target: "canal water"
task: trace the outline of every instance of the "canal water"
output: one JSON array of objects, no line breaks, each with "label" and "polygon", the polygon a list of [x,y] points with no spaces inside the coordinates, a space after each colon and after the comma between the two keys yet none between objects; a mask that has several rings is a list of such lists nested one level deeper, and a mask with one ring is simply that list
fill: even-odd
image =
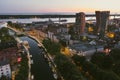
[{"label": "canal water", "polygon": [[[52,71],[44,57],[42,53],[42,48],[38,47],[38,43],[34,40],[26,36],[22,36],[24,37],[18,37],[23,41],[28,41],[30,47],[29,50],[31,56],[32,54],[32,58],[31,59],[33,60],[33,64],[31,64],[31,74],[34,75],[34,80],[55,80],[53,76]],[[14,32],[10,30],[10,32],[9,30],[10,34],[14,35],[13,34]]]},{"label": "canal water", "polygon": [[37,43],[38,44],[35,40],[34,40],[28,37],[24,36],[25,37],[21,37],[19,38],[23,41],[28,41],[30,48],[29,49],[30,53],[32,56],[31,60],[32,59],[33,60],[33,64],[31,66],[31,72],[34,76],[34,80],[54,80],[51,69],[50,68],[48,64],[45,60],[42,53],[42,49],[38,47]]}]

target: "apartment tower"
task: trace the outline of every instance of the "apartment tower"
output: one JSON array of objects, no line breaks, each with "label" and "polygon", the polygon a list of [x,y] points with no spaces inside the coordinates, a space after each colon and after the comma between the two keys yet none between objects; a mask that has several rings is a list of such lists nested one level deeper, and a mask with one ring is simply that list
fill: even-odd
[{"label": "apartment tower", "polygon": [[84,33],[85,29],[85,13],[81,12],[80,13],[76,13],[76,30],[79,35]]},{"label": "apartment tower", "polygon": [[96,32],[99,33],[100,37],[104,37],[106,32],[107,32],[107,28],[109,19],[110,11],[95,11],[96,15]]}]

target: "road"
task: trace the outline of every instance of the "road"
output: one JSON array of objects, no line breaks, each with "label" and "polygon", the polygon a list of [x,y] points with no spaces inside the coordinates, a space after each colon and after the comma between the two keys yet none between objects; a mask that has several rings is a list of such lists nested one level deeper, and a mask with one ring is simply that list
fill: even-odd
[{"label": "road", "polygon": [[55,80],[53,77],[51,69],[48,64],[46,60],[45,60],[43,55],[42,52],[42,48],[39,48],[36,41],[30,38],[25,36],[26,37],[20,37],[20,39],[24,41],[28,41],[29,45],[30,46],[29,51],[32,56],[31,60],[32,59],[33,60],[33,64],[31,64],[31,74],[34,75],[34,80]]}]

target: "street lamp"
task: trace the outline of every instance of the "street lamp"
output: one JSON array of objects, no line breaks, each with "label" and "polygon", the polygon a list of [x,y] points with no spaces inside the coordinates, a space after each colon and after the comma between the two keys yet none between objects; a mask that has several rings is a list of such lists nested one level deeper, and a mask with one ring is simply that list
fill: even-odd
[{"label": "street lamp", "polygon": [[94,47],[95,45],[95,52],[97,52],[97,45],[95,43]]}]

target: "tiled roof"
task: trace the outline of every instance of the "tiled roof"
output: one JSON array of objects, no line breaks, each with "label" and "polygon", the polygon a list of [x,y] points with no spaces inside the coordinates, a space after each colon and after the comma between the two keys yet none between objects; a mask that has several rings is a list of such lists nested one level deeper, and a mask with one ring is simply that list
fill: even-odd
[{"label": "tiled roof", "polygon": [[0,61],[0,66],[5,66],[3,65],[9,64],[7,60],[3,61]]}]

